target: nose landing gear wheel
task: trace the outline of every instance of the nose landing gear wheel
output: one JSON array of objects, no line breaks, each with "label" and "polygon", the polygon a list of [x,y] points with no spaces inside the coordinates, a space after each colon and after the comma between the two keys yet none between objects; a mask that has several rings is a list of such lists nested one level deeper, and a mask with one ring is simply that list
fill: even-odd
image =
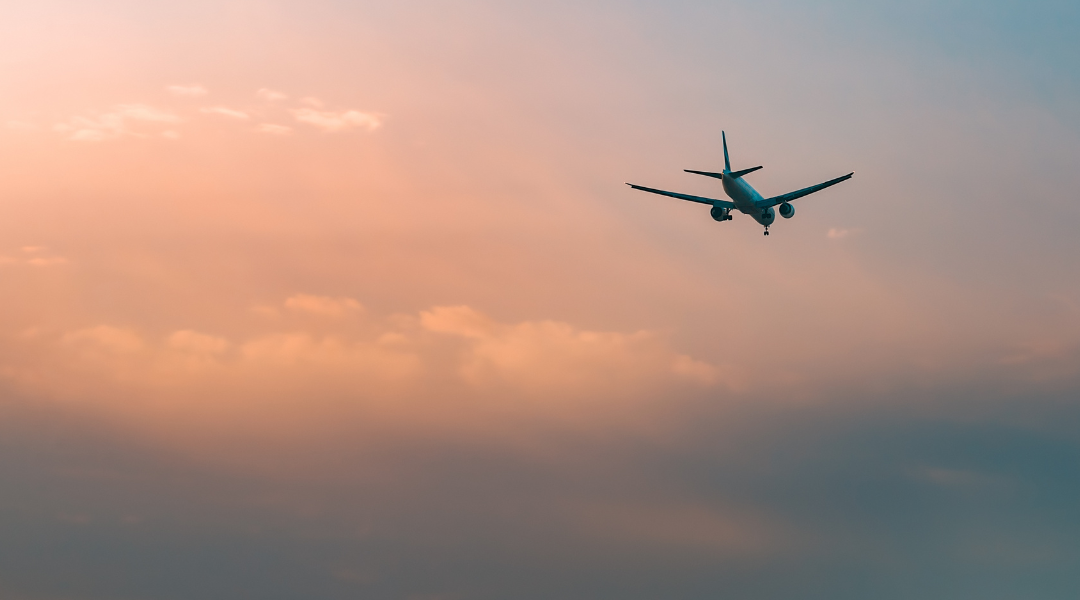
[{"label": "nose landing gear wheel", "polygon": [[769,235],[769,232],[767,228],[766,228],[764,232],[764,235],[767,236]]}]

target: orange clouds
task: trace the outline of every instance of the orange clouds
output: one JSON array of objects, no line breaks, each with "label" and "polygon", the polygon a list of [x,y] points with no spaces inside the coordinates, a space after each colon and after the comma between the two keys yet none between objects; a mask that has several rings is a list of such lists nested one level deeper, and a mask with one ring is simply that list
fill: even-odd
[{"label": "orange clouds", "polygon": [[277,101],[289,98],[286,94],[266,88],[262,88],[257,91],[256,95],[261,99],[265,101]]},{"label": "orange clouds", "polygon": [[[630,333],[586,331],[558,321],[500,323],[468,306],[434,307],[415,316],[371,318],[354,298],[294,294],[284,301],[265,331],[240,339],[185,328],[157,337],[128,328],[103,324],[56,334],[35,331],[12,342],[24,346],[23,359],[6,364],[2,376],[26,392],[79,402],[94,397],[104,410],[122,415],[139,414],[147,400],[195,416],[211,401],[220,410],[249,420],[248,429],[259,427],[258,406],[271,401],[277,408],[273,421],[310,410],[332,396],[350,398],[353,409],[384,418],[401,412],[400,402],[425,406],[430,416],[458,414],[442,426],[465,422],[471,413],[479,418],[476,402],[507,404],[516,412],[549,413],[574,398],[574,413],[632,400],[636,406],[663,388],[707,389],[730,385],[718,368],[674,350],[658,333],[643,331]],[[322,319],[322,324],[309,329],[302,317]],[[404,417],[414,426],[429,418]]]},{"label": "orange clouds", "polygon": [[363,128],[370,131],[378,128],[383,124],[380,115],[352,110],[338,112],[317,110],[313,108],[301,108],[291,111],[297,120],[314,126],[328,132],[335,132],[353,128]]},{"label": "orange clouds", "polygon": [[0,266],[7,265],[27,265],[37,267],[48,267],[64,265],[69,262],[67,258],[53,254],[46,247],[32,246],[24,246],[18,254],[14,255],[0,255]]},{"label": "orange clouds", "polygon": [[286,299],[284,306],[289,309],[304,312],[332,317],[340,317],[352,313],[358,313],[363,311],[362,304],[351,298],[335,298],[302,294],[296,294]]},{"label": "orange clouds", "polygon": [[209,107],[200,109],[200,112],[210,114],[214,114],[236,119],[245,120],[249,119],[250,117],[246,112],[239,110],[218,106],[214,107]]},{"label": "orange clouds", "polygon": [[[334,110],[324,109],[321,100],[311,97],[301,99],[298,107],[289,108],[281,103],[289,98],[286,94],[264,88],[255,93],[258,102],[252,103],[236,98],[231,99],[242,106],[211,105],[195,109],[189,105],[192,99],[212,96],[209,90],[200,86],[168,86],[167,90],[174,96],[171,108],[139,102],[120,103],[107,110],[87,110],[54,123],[51,129],[67,140],[79,142],[99,142],[129,138],[162,137],[175,140],[182,134],[177,128],[182,124],[190,125],[202,116],[214,116],[239,121],[289,119],[301,125],[312,127],[323,132],[334,133],[356,130],[371,132],[382,127],[385,114],[354,109]],[[40,128],[33,121],[22,119],[10,119],[5,123],[8,129],[29,134]],[[255,132],[280,135],[290,133],[291,127],[272,122],[261,122],[254,128]]]},{"label": "orange clouds", "polygon": [[201,85],[194,84],[192,85],[171,85],[166,87],[167,91],[173,94],[180,96],[198,97],[206,95],[209,92]]},{"label": "orange clouds", "polygon": [[257,132],[275,135],[288,135],[293,130],[289,127],[276,124],[264,123],[256,127]]},{"label": "orange clouds", "polygon": [[143,341],[137,334],[132,331],[104,325],[100,325],[67,333],[62,336],[61,341],[63,345],[84,348],[88,353],[118,355],[128,355],[142,350],[144,346]]},{"label": "orange clouds", "polygon": [[631,333],[581,331],[566,323],[551,321],[499,324],[466,306],[454,307],[438,307],[421,313],[421,323],[428,330],[462,337],[468,342],[459,371],[463,379],[476,386],[506,384],[537,392],[558,392],[584,396],[616,392],[626,395],[660,382],[681,380],[709,386],[719,380],[717,368],[673,351],[654,333],[642,331]]},{"label": "orange clouds", "polygon": [[66,122],[56,123],[54,130],[63,134],[68,139],[73,141],[96,142],[114,139],[126,136],[143,136],[153,133],[163,133],[158,129],[152,127],[176,123],[181,120],[179,116],[169,111],[142,104],[121,104],[108,111],[90,117],[80,116],[73,116]]}]

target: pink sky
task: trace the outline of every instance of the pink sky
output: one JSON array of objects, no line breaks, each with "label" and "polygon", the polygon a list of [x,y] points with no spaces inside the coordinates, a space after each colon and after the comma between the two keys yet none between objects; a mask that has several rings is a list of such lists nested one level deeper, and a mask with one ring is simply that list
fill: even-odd
[{"label": "pink sky", "polygon": [[[6,9],[0,28],[0,281],[0,385],[11,398],[108,422],[115,435],[216,467],[289,479],[314,471],[391,480],[398,458],[378,459],[380,445],[476,442],[493,455],[505,452],[574,469],[560,436],[589,440],[626,436],[662,446],[676,444],[703,414],[735,430],[741,411],[817,407],[844,412],[865,401],[933,415],[962,413],[970,402],[930,402],[928,390],[989,389],[1051,394],[1074,388],[1080,342],[1080,299],[1073,236],[1041,233],[1076,223],[1075,173],[1059,168],[1080,144],[1059,113],[1021,95],[968,103],[991,86],[976,69],[970,82],[945,86],[965,66],[943,59],[920,71],[920,57],[866,40],[803,39],[805,56],[783,40],[799,27],[768,10],[740,13],[745,25],[775,24],[761,39],[736,28],[719,48],[700,47],[651,11],[569,5],[505,7],[492,3],[79,3],[53,1]],[[802,534],[750,501],[718,507],[663,494],[638,500],[572,498],[545,518],[595,535],[748,557],[800,545]],[[854,180],[799,202],[797,218],[778,223],[769,239],[747,217],[716,224],[701,207],[633,192],[624,181],[706,195],[721,193],[716,183],[681,171],[719,168],[721,129],[727,132],[735,168],[765,164],[752,183],[769,196],[854,171]],[[1051,224],[1008,204],[1024,194],[1047,200]],[[1001,178],[1004,153],[1032,178],[1026,188]],[[363,455],[362,464],[338,465],[328,458],[342,452]],[[724,53],[725,77],[701,70]],[[1013,147],[991,145],[1016,128]]]},{"label": "pink sky", "polygon": [[[288,4],[81,7],[56,3],[18,9],[25,24],[6,39],[11,68],[4,97],[2,275],[18,293],[4,296],[5,381],[24,393],[153,420],[137,398],[159,398],[181,413],[213,409],[274,420],[276,411],[304,411],[311,394],[350,397],[378,412],[396,413],[401,400],[441,406],[467,423],[498,417],[449,408],[472,397],[507,394],[542,414],[590,412],[601,428],[629,397],[712,396],[721,404],[761,401],[824,402],[837,389],[883,391],[891,386],[948,384],[985,376],[1045,385],[1074,374],[1071,357],[1080,335],[1076,282],[1051,276],[1054,262],[1030,261],[1021,268],[1044,288],[999,296],[991,240],[961,249],[896,205],[924,207],[886,164],[903,154],[848,126],[829,127],[837,108],[822,109],[819,125],[792,126],[761,119],[750,100],[725,91],[701,123],[648,83],[674,80],[655,64],[616,60],[612,48],[643,58],[650,53],[647,27],[632,18],[615,18],[605,48],[589,50],[589,26],[602,16],[587,8],[566,19],[539,13],[568,43],[552,44],[517,11],[431,5],[372,9],[356,21],[344,5],[306,12]],[[756,183],[769,194],[855,169],[853,182],[801,203],[798,216],[766,241],[750,222],[715,223],[694,207],[633,193],[621,185],[626,180],[708,194],[715,186],[680,171],[717,165],[719,129],[727,129],[736,165],[767,164]],[[927,151],[953,169],[977,171],[980,133],[958,140],[948,102],[924,114]],[[277,388],[292,390],[269,410],[260,405],[263,395]],[[1033,311],[1016,311],[1016,302],[1035,302]],[[967,159],[948,158],[959,144]],[[763,49],[754,61],[777,60]]]}]

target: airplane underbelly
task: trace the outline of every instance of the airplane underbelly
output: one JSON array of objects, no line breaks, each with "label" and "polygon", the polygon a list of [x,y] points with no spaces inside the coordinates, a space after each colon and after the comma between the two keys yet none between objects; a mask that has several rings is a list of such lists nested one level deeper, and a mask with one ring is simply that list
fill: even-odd
[{"label": "airplane underbelly", "polygon": [[756,217],[761,212],[755,205],[755,194],[751,188],[742,181],[730,183],[725,182],[724,188],[726,193],[740,212]]}]

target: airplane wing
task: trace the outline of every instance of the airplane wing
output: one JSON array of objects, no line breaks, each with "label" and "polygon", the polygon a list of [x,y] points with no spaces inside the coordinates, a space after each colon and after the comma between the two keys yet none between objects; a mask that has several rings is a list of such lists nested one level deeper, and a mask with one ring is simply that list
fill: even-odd
[{"label": "airplane wing", "polygon": [[675,198],[729,209],[735,206],[733,202],[689,195],[659,190],[627,183],[634,189],[640,190],[666,196]]},{"label": "airplane wing", "polygon": [[775,206],[808,195],[826,188],[851,178],[853,173],[822,183],[799,190],[771,198],[765,199],[757,202],[757,207],[764,208]]}]

